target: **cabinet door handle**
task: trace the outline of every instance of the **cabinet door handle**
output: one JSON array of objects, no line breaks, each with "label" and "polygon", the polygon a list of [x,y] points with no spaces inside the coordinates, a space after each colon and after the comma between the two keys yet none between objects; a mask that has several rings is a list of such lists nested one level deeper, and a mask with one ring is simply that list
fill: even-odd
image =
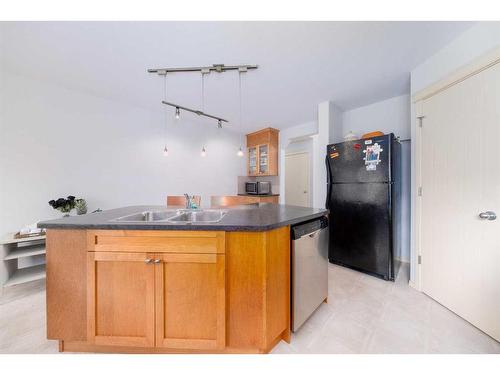
[{"label": "cabinet door handle", "polygon": [[153,259],[148,258],[143,261],[147,264],[149,264],[153,262]]},{"label": "cabinet door handle", "polygon": [[161,259],[156,259],[155,258],[154,263],[157,264],[161,263]]}]

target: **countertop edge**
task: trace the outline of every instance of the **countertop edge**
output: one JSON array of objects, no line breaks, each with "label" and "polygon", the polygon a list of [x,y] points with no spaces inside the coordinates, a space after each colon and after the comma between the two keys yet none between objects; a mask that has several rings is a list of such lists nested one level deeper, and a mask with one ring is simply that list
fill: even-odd
[{"label": "countertop edge", "polygon": [[205,231],[214,231],[237,232],[247,231],[248,232],[258,232],[267,231],[286,226],[300,223],[324,216],[328,214],[328,209],[323,212],[319,212],[288,220],[266,225],[228,225],[206,224],[200,224],[196,225],[190,224],[150,224],[124,223],[76,224],[70,224],[59,223],[55,224],[47,223],[40,223],[37,227],[48,229],[86,229],[127,230],[150,230]]}]

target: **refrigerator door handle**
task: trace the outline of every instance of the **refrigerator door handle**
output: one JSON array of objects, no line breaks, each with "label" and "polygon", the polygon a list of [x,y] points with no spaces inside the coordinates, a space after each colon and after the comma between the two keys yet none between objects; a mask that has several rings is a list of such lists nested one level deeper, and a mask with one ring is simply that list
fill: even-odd
[{"label": "refrigerator door handle", "polygon": [[325,158],[325,164],[327,171],[327,188],[326,197],[325,208],[328,209],[329,209],[329,205],[331,192],[331,173],[329,164],[328,155],[326,155]]}]

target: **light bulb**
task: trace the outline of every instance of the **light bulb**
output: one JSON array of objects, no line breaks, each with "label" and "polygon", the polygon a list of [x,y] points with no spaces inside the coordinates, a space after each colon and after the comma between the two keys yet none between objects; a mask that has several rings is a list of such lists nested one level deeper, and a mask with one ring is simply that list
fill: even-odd
[{"label": "light bulb", "polygon": [[206,156],[206,151],[204,145],[201,152],[201,156],[204,157]]},{"label": "light bulb", "polygon": [[222,122],[219,118],[218,123],[218,128],[221,129],[222,127]]},{"label": "light bulb", "polygon": [[180,111],[179,107],[176,107],[175,114],[175,118],[176,120],[180,119]]},{"label": "light bulb", "polygon": [[163,152],[163,155],[166,156],[168,156],[168,149],[165,145]]},{"label": "light bulb", "polygon": [[244,154],[241,147],[240,147],[237,153],[237,156],[242,157],[244,156]]}]

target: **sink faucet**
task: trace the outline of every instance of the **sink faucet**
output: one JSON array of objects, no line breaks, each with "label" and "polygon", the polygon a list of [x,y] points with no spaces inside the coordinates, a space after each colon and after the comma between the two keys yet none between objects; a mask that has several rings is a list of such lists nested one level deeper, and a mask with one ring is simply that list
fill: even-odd
[{"label": "sink faucet", "polygon": [[186,209],[192,209],[197,208],[196,204],[194,200],[194,195],[192,196],[188,195],[190,194],[185,193],[184,195],[186,199],[186,206],[185,204]]}]

